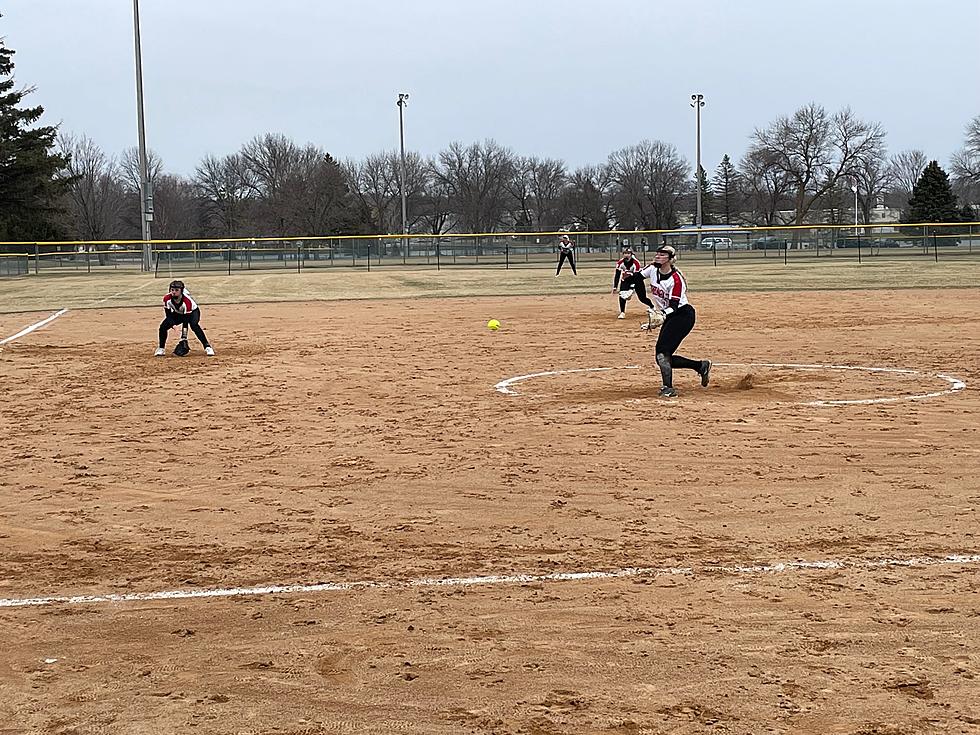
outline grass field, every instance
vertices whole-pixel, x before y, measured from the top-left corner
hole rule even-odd
[[[370,270],[348,268],[327,270],[243,272],[231,274],[171,271],[156,278],[134,272],[109,272],[90,275],[69,273],[14,278],[0,281],[0,313],[97,306],[135,306],[157,304],[171,278],[184,278],[194,292],[206,294],[206,303],[438,297],[495,296],[602,293],[611,287],[613,266],[584,262],[576,278],[566,270],[556,280],[548,266],[510,269],[490,268],[409,269],[394,265]],[[826,258],[784,265],[780,259],[713,265],[704,257],[682,265],[693,293],[717,291],[826,290],[850,289],[973,288],[980,286],[980,259],[964,258],[935,263],[928,258],[882,258],[861,265],[852,260]]]

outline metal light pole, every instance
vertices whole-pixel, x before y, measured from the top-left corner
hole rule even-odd
[[[851,188],[854,194],[854,228],[855,236],[859,235],[858,234],[858,190],[857,181],[854,179]]]
[[[133,0],[135,49],[136,83],[138,124],[138,149],[139,153],[141,216],[143,245],[142,266],[144,271],[150,271],[152,266],[151,223],[153,219],[153,200],[148,171],[143,105],[142,71],[139,16],[139,0]]]
[[[696,111],[696,215],[697,237],[697,247],[700,251],[702,240],[702,177],[701,173],[702,169],[701,160],[701,116],[700,114],[701,108],[705,106],[703,94],[691,94],[692,101],[691,105]]]
[[[408,234],[407,221],[406,188],[406,171],[404,137],[404,131],[403,110],[409,98],[409,93],[399,93],[397,103],[399,111],[400,155],[400,172],[401,206],[402,234],[403,234],[402,243],[403,262],[405,262],[407,251],[407,238],[403,236]]]

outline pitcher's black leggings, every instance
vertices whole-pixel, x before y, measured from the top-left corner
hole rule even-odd
[[[693,360],[680,355],[675,354],[681,343],[693,329],[696,319],[696,313],[690,303],[680,307],[666,319],[660,330],[655,349],[657,363],[661,371],[664,386],[672,386],[672,368],[689,369],[699,373],[702,369],[702,362]]]
[[[197,308],[187,314],[183,314],[170,311],[166,312],[165,318],[161,323],[159,329],[159,348],[165,347],[168,331],[174,326],[178,324],[188,324],[198,339],[205,348],[210,346],[204,330],[200,325],[200,309]]]

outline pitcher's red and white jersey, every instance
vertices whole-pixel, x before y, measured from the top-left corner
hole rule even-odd
[[[656,265],[649,265],[641,271],[644,276],[650,279],[652,296],[661,309],[673,306],[677,308],[688,304],[686,281],[678,270],[672,269],[670,273],[662,275]]]

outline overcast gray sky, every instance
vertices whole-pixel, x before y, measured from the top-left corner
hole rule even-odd
[[[863,119],[884,124],[890,152],[919,147],[944,165],[963,141],[965,125],[980,109],[980,0],[825,0],[818,2],[783,0],[484,0],[335,0],[140,0],[147,140],[171,172],[190,174],[205,154],[230,154],[258,133],[280,132],[300,143],[315,142],[340,160],[398,147],[397,93],[410,92],[405,121],[407,148],[430,156],[457,139],[465,144],[491,137],[520,154],[561,158],[571,167],[603,162],[611,152],[646,138],[672,143],[693,163],[695,156],[695,116],[689,105],[691,92],[703,93],[702,150],[704,167],[712,173],[724,153],[740,158],[754,129],[813,100],[833,111],[848,105]],[[90,137],[112,154],[137,144],[131,0],[0,0],[0,34],[15,52],[17,82],[38,88],[27,100],[47,109],[43,121]]]

